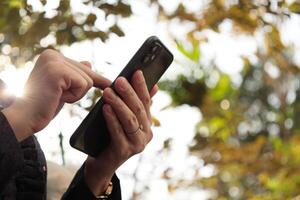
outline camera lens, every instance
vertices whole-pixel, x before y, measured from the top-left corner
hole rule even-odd
[[[153,54],[158,48],[158,46],[154,46],[151,51]]]
[[[153,61],[156,57],[156,55],[154,53],[151,57],[151,61]]]
[[[150,59],[150,55],[146,55],[142,61],[142,63],[147,63]]]

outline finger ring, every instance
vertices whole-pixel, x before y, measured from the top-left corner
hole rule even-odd
[[[127,135],[134,135],[138,133],[140,131],[138,130],[143,130],[143,126],[140,124],[136,130],[131,132],[126,132]]]

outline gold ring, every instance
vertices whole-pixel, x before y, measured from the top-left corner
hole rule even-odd
[[[140,124],[136,130],[131,132],[126,132],[126,134],[130,135],[134,135],[138,133],[140,131],[138,130],[143,130],[143,126]]]

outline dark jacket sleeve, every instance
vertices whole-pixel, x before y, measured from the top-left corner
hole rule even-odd
[[[5,186],[20,168],[22,168],[24,160],[22,151],[21,147],[16,138],[6,118],[3,114],[4,113],[0,112],[0,193],[1,195],[2,191],[5,187]]]
[[[62,200],[83,200],[81,199],[90,200],[96,200],[95,196],[92,193],[87,186],[84,179],[84,164],[83,164],[76,174],[71,183],[68,189],[64,195],[63,194]],[[113,186],[113,190],[111,194],[107,200],[121,200],[121,192],[119,180],[115,174],[112,179]]]

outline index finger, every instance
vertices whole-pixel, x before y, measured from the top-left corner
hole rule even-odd
[[[93,86],[99,88],[103,90],[104,89],[110,86],[112,82],[108,79],[98,74],[92,70],[84,64],[71,59],[66,57],[63,58],[67,59],[65,60],[71,63],[76,66],[88,75],[93,81]]]

